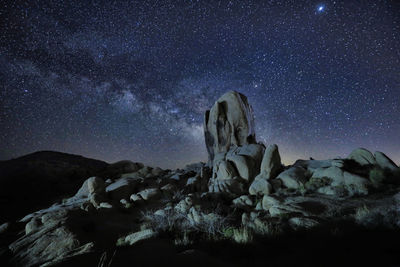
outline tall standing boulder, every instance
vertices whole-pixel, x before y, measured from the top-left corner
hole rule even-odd
[[[282,169],[281,160],[277,144],[273,144],[268,146],[264,153],[264,155],[261,163],[260,172],[255,178],[255,179],[252,183],[249,188],[249,193],[252,195],[267,195],[272,191],[272,186],[268,180],[274,179],[279,173]]]
[[[262,162],[261,163],[260,173],[264,175],[267,180],[275,178],[279,173],[279,172],[282,168],[281,160],[279,152],[278,147],[276,144],[271,144],[273,145],[269,145],[265,151]]]
[[[228,152],[231,146],[241,146],[249,144],[255,144],[256,142],[254,127],[254,117],[252,108],[248,103],[246,96],[234,91],[230,91],[221,96],[216,102],[211,109],[206,111],[204,121],[205,141],[209,158],[209,164],[212,166],[215,155],[219,153]]]
[[[235,195],[245,193],[245,187],[259,173],[261,161],[265,148],[263,145],[256,143],[254,128],[254,120],[253,111],[245,96],[237,92],[231,91],[221,96],[216,102],[210,110],[206,111],[204,123],[205,141],[209,157],[209,166],[212,167],[213,173],[208,184],[209,192],[222,192]]]

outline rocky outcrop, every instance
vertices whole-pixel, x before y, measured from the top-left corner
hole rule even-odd
[[[264,146],[259,144],[250,144],[239,147],[233,147],[228,152],[216,154],[213,161],[212,172],[212,176],[209,181],[209,192],[226,192],[230,193],[235,192],[242,193],[259,173],[262,156],[264,152]]]
[[[220,97],[209,111],[206,111],[204,125],[206,145],[209,157],[209,164],[212,168],[213,172],[211,179],[209,181],[209,192],[222,192],[232,194],[240,194],[244,192],[248,186],[260,172],[260,167],[265,148],[263,145],[256,143],[254,128],[254,118],[252,109],[245,96],[237,92],[231,91]]]
[[[140,241],[151,238],[155,237],[157,234],[157,233],[150,229],[146,229],[141,231],[130,234],[124,237],[121,237],[117,242],[117,246],[121,246],[132,245]]]
[[[0,225],[0,260],[8,252],[12,264],[25,266],[52,265],[72,266],[77,262],[89,262],[88,266],[96,265],[101,266],[109,265],[114,256],[132,249],[138,249],[158,239],[172,239],[174,245],[183,246],[199,241],[229,239],[239,243],[251,242],[253,234],[273,236],[280,235],[287,230],[294,231],[313,228],[327,222],[353,221],[357,224],[376,227],[388,224],[393,229],[400,229],[399,169],[396,164],[380,151],[373,154],[365,149],[356,149],[347,159],[309,160],[299,160],[290,166],[283,166],[277,145],[271,144],[265,148],[264,144],[256,143],[251,110],[244,95],[234,92],[230,92],[220,98],[206,116],[205,131],[210,160],[208,164],[202,163],[191,164],[182,169],[164,170],[129,161],[122,161],[110,165],[98,176],[93,176],[85,180],[75,195],[57,202],[47,208],[28,214],[20,220]],[[129,263],[141,253],[126,253],[130,256]],[[101,254],[100,263],[98,258],[90,258]],[[152,253],[162,249],[151,248]],[[114,250],[119,251],[110,255]]]
[[[75,224],[79,222],[79,215],[69,212],[60,207],[52,209],[34,216],[26,226],[26,234],[11,244],[9,248],[14,255],[12,260],[15,265],[23,266],[53,265],[68,258],[91,252],[94,246],[93,242],[85,242],[83,238],[78,238],[71,229],[71,224]]]
[[[86,180],[78,191],[75,195],[76,198],[81,198],[88,197],[93,194],[101,194],[105,192],[105,183],[103,179],[98,177],[91,177]]]
[[[253,202],[250,197],[246,195],[243,195],[237,198],[232,201],[233,204],[239,206],[252,206],[253,204]]]
[[[233,146],[241,146],[256,143],[254,128],[254,120],[253,111],[245,96],[237,92],[232,91],[225,94],[219,98],[211,109],[206,111],[204,121],[205,141],[209,157],[209,163],[212,164],[216,154],[227,152]]]
[[[282,168],[282,164],[277,144],[272,144],[274,145],[269,145],[265,151],[261,164],[261,170],[260,175],[267,180],[275,178],[278,175]]]
[[[250,195],[269,195],[272,191],[273,188],[269,181],[265,179],[255,179],[251,185],[250,184],[249,191]]]
[[[298,189],[308,181],[308,178],[307,169],[301,166],[293,166],[278,175],[277,179],[281,180],[283,184],[286,188],[294,189]]]
[[[148,200],[153,199],[159,197],[161,192],[160,191],[158,188],[149,188],[144,190],[143,190],[138,193],[137,194],[144,200]]]
[[[371,186],[371,182],[366,178],[343,170],[337,167],[333,166],[328,168],[322,168],[318,169],[313,173],[312,178],[314,183],[318,183],[317,178],[322,182],[324,178],[326,182],[329,181],[329,185],[324,186],[319,188],[318,192],[322,193],[338,195],[343,195],[341,194],[350,195],[363,195],[368,194],[368,190]]]
[[[122,160],[124,161],[119,161],[115,163],[109,165],[106,171],[105,172],[107,176],[111,176],[111,177],[120,175],[120,174],[136,172],[145,166],[141,163],[134,162],[127,160]]]
[[[106,191],[107,193],[112,199],[117,200],[124,198],[129,198],[131,194],[132,194],[140,180],[133,178],[123,178],[119,179],[113,183],[107,186]]]
[[[372,185],[368,178],[369,170],[375,166],[393,171],[398,168],[390,159],[380,152],[376,152],[375,156],[366,149],[360,148],[355,150],[345,159],[319,160],[299,160],[287,168],[282,165],[278,147],[274,144],[270,145],[265,149],[265,145],[256,143],[252,110],[245,97],[238,92],[228,92],[218,99],[210,111],[206,112],[204,125],[206,142],[209,158],[209,164],[212,169],[212,175],[208,183],[208,192],[221,193],[227,193],[235,198],[247,192],[251,195],[268,195],[276,191],[285,190],[297,190],[303,193],[310,192],[339,196],[367,195]]]

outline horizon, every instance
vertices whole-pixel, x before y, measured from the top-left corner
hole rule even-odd
[[[39,151],[35,151],[7,159],[0,159],[0,161],[5,161],[12,160],[29,155],[36,153],[45,152],[50,152],[63,153],[76,156],[81,156],[90,159],[102,161],[111,164],[115,163],[120,161],[127,160],[134,162],[139,162],[134,159],[123,159],[111,160],[111,161],[87,155],[70,152],[59,151],[51,150],[41,150]],[[149,166],[153,168],[158,167],[165,169],[183,169],[185,166],[202,162],[203,163],[207,163],[208,159],[206,159],[194,162],[190,162],[182,163],[183,164],[176,167],[171,168],[154,165],[149,164],[145,162],[140,162],[144,164],[145,166]],[[306,160],[311,157],[293,158],[292,160],[288,160],[285,156],[281,154],[281,158],[282,162],[285,166],[289,166],[294,164],[296,160]],[[332,159],[336,158],[336,159],[340,158],[345,159],[353,150],[358,148],[353,148],[347,155],[328,158],[312,158],[315,160],[321,160]],[[388,155],[384,151],[380,151],[387,155],[397,166],[400,166],[400,162]],[[376,151],[370,151],[373,153]],[[364,148],[368,150],[370,149]]]
[[[152,1],[93,2],[71,1],[67,3],[26,3],[15,1],[0,5],[0,19],[3,30],[0,34],[0,160],[7,160],[41,150],[49,150],[75,154],[110,162],[126,159],[164,168],[175,168],[208,159],[203,134],[203,115],[225,91],[234,90],[246,95],[254,111],[256,140],[265,144],[278,144],[284,164],[289,164],[300,158],[327,159],[337,157],[346,157],[356,148],[363,147],[371,151],[381,151],[400,165],[400,75],[400,3],[368,0],[361,3],[354,1],[269,2],[251,1],[165,1]]]

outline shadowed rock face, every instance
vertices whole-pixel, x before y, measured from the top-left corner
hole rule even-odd
[[[205,137],[205,141],[209,157],[209,163],[212,164],[215,155],[222,152],[227,152],[232,145],[239,146],[256,143],[254,128],[254,117],[252,108],[248,103],[246,96],[234,91],[231,91],[226,93],[219,98],[211,109],[206,111],[204,123]]]

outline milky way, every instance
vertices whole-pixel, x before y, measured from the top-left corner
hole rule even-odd
[[[210,108],[219,96],[229,90],[235,90],[247,95],[255,113],[257,139],[267,144],[278,143],[284,162],[289,163],[298,158],[323,158],[344,157],[356,147],[382,151],[399,163],[400,157],[400,6],[393,1],[215,1],[159,1],[21,1],[1,2],[0,8],[0,159],[8,159],[39,150],[56,150],[104,160],[110,162],[127,159],[161,167],[181,167],[188,163],[207,160],[202,124],[204,111]]]

